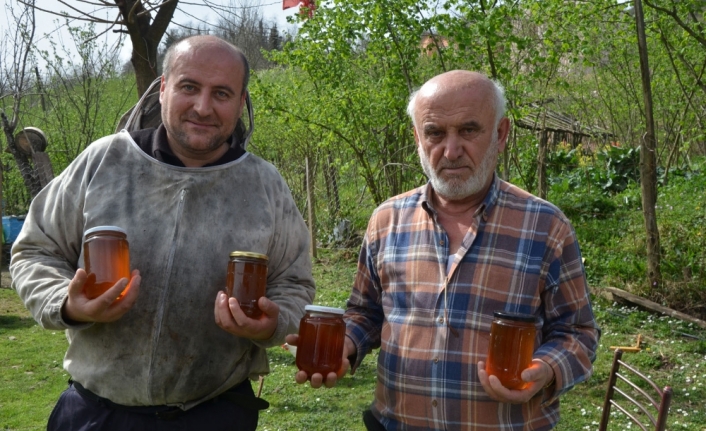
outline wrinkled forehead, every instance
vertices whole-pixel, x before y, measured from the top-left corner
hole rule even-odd
[[[415,115],[417,124],[421,125],[425,122],[429,121],[433,122],[440,121],[464,122],[472,120],[484,123],[494,117],[495,109],[491,93],[481,86],[446,86],[442,84],[431,84],[420,89],[416,103]]]

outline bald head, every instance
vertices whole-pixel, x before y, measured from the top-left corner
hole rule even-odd
[[[216,49],[222,51],[223,55],[231,55],[239,61],[243,66],[244,73],[241,93],[244,94],[247,90],[250,72],[248,61],[243,52],[236,46],[218,37],[210,35],[197,35],[184,38],[172,44],[168,49],[165,55],[162,66],[164,78],[168,79],[176,58],[183,54],[206,48]]]
[[[490,79],[482,73],[464,70],[453,70],[436,76],[430,79],[417,91],[412,94],[408,106],[407,111],[413,122],[416,128],[416,108],[418,99],[435,97],[444,95],[457,93],[462,90],[471,89],[485,93],[487,97],[493,104],[496,126],[505,115],[506,105],[504,93],[504,89],[502,85]]]

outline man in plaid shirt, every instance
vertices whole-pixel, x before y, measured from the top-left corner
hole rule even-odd
[[[405,430],[550,430],[559,421],[559,397],[590,376],[600,333],[589,302],[589,293],[576,236],[570,222],[558,208],[498,178],[494,173],[499,153],[504,150],[510,127],[502,87],[479,73],[457,70],[438,75],[424,84],[410,99],[408,110],[414,124],[414,134],[423,169],[430,180],[428,184],[388,200],[373,212],[361,249],[357,274],[345,316],[347,328],[344,356],[352,374],[368,352],[380,347],[375,400],[363,418],[368,429]],[[527,386],[520,390],[505,389],[497,378],[484,372],[494,311],[529,313],[538,319],[533,362],[521,375]],[[311,386],[333,386],[342,373],[311,376]],[[295,379],[302,384],[309,376],[300,371]]]

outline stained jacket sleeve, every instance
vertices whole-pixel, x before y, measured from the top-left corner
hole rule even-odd
[[[275,171],[273,181],[270,182],[275,188],[271,198],[276,201],[277,214],[271,243],[268,253],[269,260],[268,271],[267,297],[279,306],[278,325],[273,336],[266,340],[251,340],[255,344],[264,348],[282,344],[286,335],[298,332],[300,320],[305,313],[305,306],[312,303],[315,295],[315,284],[313,279],[309,246],[310,242],[307,227],[294,201],[290,190],[281,176]]]
[[[33,199],[21,231],[13,245],[10,269],[12,285],[36,320],[43,328],[51,329],[82,328],[91,324],[69,325],[61,318],[61,308],[67,297],[69,283],[75,274],[81,250],[83,227],[82,201],[84,197],[85,179],[85,172],[90,152],[84,152],[50,183]]]
[[[556,232],[550,236],[545,262],[548,266],[546,285],[542,295],[542,303],[544,307],[544,320],[542,330],[542,344],[533,356],[543,360],[552,367],[555,375],[555,383],[550,387],[545,396],[553,399],[568,391],[575,385],[588,379],[591,375],[601,332],[595,320],[590,302],[587,282],[579,248],[573,229],[566,219],[565,222],[557,225]]]

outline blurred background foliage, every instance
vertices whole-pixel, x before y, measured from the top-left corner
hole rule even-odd
[[[216,33],[242,46],[254,68],[249,90],[254,104],[256,128],[249,150],[274,163],[287,181],[303,215],[312,224],[318,248],[356,248],[373,209],[387,198],[425,183],[405,106],[411,93],[433,75],[453,69],[481,70],[505,86],[513,130],[497,172],[503,178],[558,205],[571,219],[579,236],[592,286],[615,285],[704,318],[706,314],[706,284],[704,255],[706,120],[706,35],[703,21],[704,3],[697,0],[649,0],[645,8],[657,137],[658,211],[663,284],[654,288],[646,279],[645,230],[641,212],[640,167],[645,111],[640,81],[635,22],[629,4],[608,0],[585,2],[515,0],[506,2],[448,0],[445,4],[414,0],[336,0],[319,4],[311,18],[306,13],[294,21],[296,32],[281,32],[254,8],[230,4],[222,9],[222,20],[210,27],[202,24],[168,31],[159,52],[179,38],[192,33]],[[71,26],[72,48],[56,45],[46,52],[31,50],[23,87],[16,88],[16,45],[1,44],[3,74],[0,83],[0,109],[10,117],[18,98],[18,130],[30,126],[43,129],[49,143],[46,152],[57,175],[93,140],[113,132],[120,116],[136,102],[135,75],[89,26]],[[4,215],[24,215],[33,196],[13,154],[1,151]],[[35,66],[43,58],[44,71]]]

